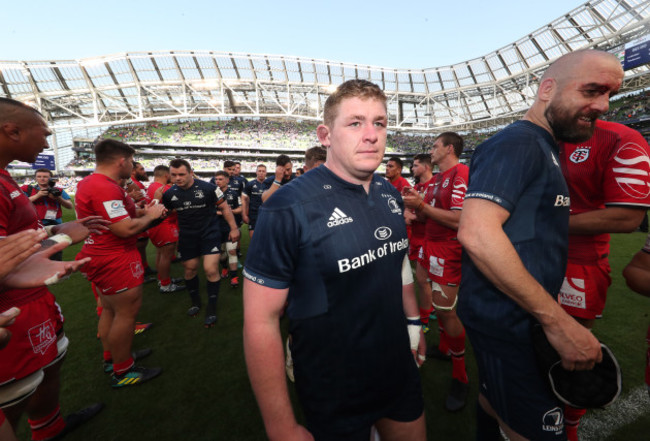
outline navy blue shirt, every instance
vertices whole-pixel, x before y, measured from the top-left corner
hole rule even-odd
[[[228,187],[228,188],[233,190],[237,192],[238,196],[242,196],[241,195],[246,185],[246,179],[240,176],[231,176],[229,180]]]
[[[468,188],[465,199],[480,198],[496,203],[511,213],[503,228],[529,273],[556,299],[564,278],[568,248],[569,193],[559,165],[558,147],[553,138],[546,130],[528,121],[517,121],[477,147],[471,162]],[[462,277],[459,294],[458,313],[464,325],[491,336],[507,340],[528,340],[532,316],[520,307],[505,294],[501,292],[480,272],[468,256],[464,253],[462,267]]]
[[[342,180],[325,167],[319,167],[279,189],[261,207],[243,275],[253,282],[275,289],[289,288],[288,309],[297,390],[305,411],[314,418],[339,430],[353,426],[368,417],[373,418],[389,404],[393,405],[404,389],[418,374],[410,349],[403,309],[401,267],[408,246],[401,195],[380,175],[374,175],[368,194],[363,187]]]
[[[241,205],[241,198],[236,190],[228,187],[224,194],[225,199],[232,211],[233,210],[239,208]],[[219,215],[221,225],[221,229],[222,233],[226,232],[230,232],[230,226],[223,216]],[[237,226],[240,226],[242,222],[242,214],[233,214]]]
[[[219,231],[219,221],[216,211],[216,206],[225,200],[222,192],[214,185],[194,178],[194,184],[185,190],[175,185],[163,193],[162,202],[168,210],[175,209],[178,215],[179,233],[183,235],[188,234],[200,234],[212,231]]]
[[[260,207],[262,204],[262,194],[265,190],[263,181],[261,182],[256,179],[248,182],[248,183],[245,189],[245,193],[249,198],[249,217],[256,218]]]
[[[268,177],[263,181],[264,189],[265,190],[269,189],[275,180],[275,175],[273,175]],[[288,183],[294,179],[295,178],[295,174],[291,174],[290,178],[284,178],[281,182],[282,186]]]

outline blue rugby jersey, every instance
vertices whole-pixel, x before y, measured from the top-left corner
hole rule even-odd
[[[262,203],[261,195],[265,190],[263,181],[261,182],[256,179],[248,182],[248,183],[245,189],[245,193],[249,198],[249,217],[256,218],[257,214]]]
[[[537,281],[556,299],[563,280],[566,266],[568,246],[569,192],[559,165],[558,147],[553,138],[546,130],[528,121],[518,121],[481,144],[474,153],[470,169],[469,184],[465,199],[482,198],[498,204],[510,212],[510,216],[504,224],[503,228],[526,268]],[[507,340],[528,340],[531,316],[506,295],[499,291],[476,267],[467,254],[463,254],[462,277],[459,294],[458,314],[465,325],[488,335]]]
[[[342,180],[325,167],[319,167],[284,186],[262,205],[243,274],[253,282],[276,289],[289,288],[288,308],[296,384],[303,408],[311,415],[316,414],[323,418],[323,422],[342,429],[383,410],[401,394],[406,384],[418,375],[410,349],[402,300],[401,266],[408,247],[401,195],[380,175],[374,175],[368,194],[363,187]]]
[[[198,234],[210,231],[219,231],[219,221],[216,212],[217,208],[216,206],[225,200],[223,193],[214,185],[194,178],[194,184],[185,191],[176,185],[174,185],[163,194],[162,202],[168,210],[176,209],[178,215],[179,233],[184,235],[187,234]]]

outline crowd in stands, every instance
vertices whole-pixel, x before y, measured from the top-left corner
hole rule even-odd
[[[650,116],[650,92],[645,91],[638,94],[628,96],[611,102],[610,105],[610,110],[602,116],[602,119],[623,123],[630,120],[638,119],[644,116]]]

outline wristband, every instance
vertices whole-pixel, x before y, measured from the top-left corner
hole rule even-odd
[[[50,226],[45,226],[44,229],[48,236],[49,237],[53,235],[53,230],[57,225],[48,225]]]
[[[72,244],[72,240],[71,237],[66,234],[60,233],[46,239],[46,240],[52,241],[56,243],[60,243],[64,242],[68,244]]]
[[[282,186],[281,182],[277,180],[274,180],[273,183],[274,184],[278,186]]]
[[[407,329],[409,337],[411,350],[416,351],[419,346],[421,329],[421,322],[419,316],[413,317],[407,317]]]

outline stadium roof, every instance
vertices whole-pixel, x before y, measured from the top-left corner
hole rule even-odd
[[[410,130],[471,129],[500,125],[518,117],[532,103],[539,78],[549,63],[565,53],[584,48],[597,48],[614,52],[623,51],[623,44],[650,33],[650,0],[594,0],[583,5],[513,43],[481,57],[448,66],[405,70],[278,55],[246,54],[205,51],[131,52],[78,60],[48,61],[0,61],[0,95],[30,103],[40,109],[53,127],[97,127],[155,120],[244,116],[249,117],[281,117],[320,120],[325,99],[337,85],[349,79],[364,78],[379,84],[388,93],[389,128]],[[650,87],[650,77],[647,64],[627,71],[622,93]],[[490,25],[503,25],[486,23],[486,32]]]

